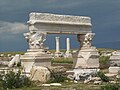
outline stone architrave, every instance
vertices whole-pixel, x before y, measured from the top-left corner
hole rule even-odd
[[[66,47],[67,51],[66,49],[65,57],[72,58],[72,55],[70,49],[70,38],[66,38]]]
[[[74,59],[75,59],[73,63],[74,63],[73,66],[75,68],[99,68],[99,55],[97,49],[91,45],[91,42],[94,35],[94,33],[88,33],[85,35],[78,35],[78,41],[81,42],[80,50],[76,53],[73,54]]]

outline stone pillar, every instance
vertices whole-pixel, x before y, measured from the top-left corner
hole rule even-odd
[[[67,38],[66,41],[66,48],[67,50],[65,54],[65,57],[69,57],[72,58],[72,55],[70,49],[70,38]]]
[[[31,31],[29,32],[24,34],[25,38],[26,38],[29,45],[29,48],[25,54],[20,57],[22,66],[24,67],[26,73],[30,73],[31,68],[35,66],[50,67],[51,67],[51,60],[52,56],[50,54],[46,53],[46,51],[44,46],[44,42],[46,39],[46,33],[37,31]]]
[[[59,41],[60,37],[56,37],[56,53],[59,53],[60,51],[60,45]]]
[[[70,38],[67,38],[66,41],[67,46],[66,44],[67,48],[66,46],[67,49],[67,52],[70,52]]]
[[[61,57],[60,46],[60,37],[56,37],[55,40],[56,38],[56,48],[55,57]]]
[[[84,35],[79,34],[78,36],[78,40],[80,43],[80,48],[77,52],[73,54],[74,59],[75,59],[73,63],[74,63],[73,66],[75,68],[99,68],[99,55],[97,50],[95,46],[94,48],[91,44],[92,39],[95,34],[93,33],[88,33]]]

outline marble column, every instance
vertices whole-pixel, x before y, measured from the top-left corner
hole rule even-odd
[[[70,38],[66,38],[66,50],[67,48],[65,55],[65,57],[72,57],[72,55],[70,49]]]
[[[60,51],[60,45],[59,41],[60,37],[56,37],[56,53],[59,53]]]
[[[60,37],[56,37],[55,40],[56,38],[56,48],[55,57],[61,57],[60,46]]]
[[[66,44],[67,48],[66,46],[67,50],[66,52],[70,52],[70,38],[67,38],[66,41],[67,46]]]

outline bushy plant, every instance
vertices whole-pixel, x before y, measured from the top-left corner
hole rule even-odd
[[[111,57],[107,56],[100,56],[99,61],[101,70],[102,69],[110,67],[109,66],[109,58]]]
[[[97,76],[100,77],[103,82],[109,82],[109,77],[105,76],[105,74],[103,72],[99,71],[98,73],[97,71]]]
[[[57,73],[49,69],[47,69],[51,72],[51,76],[49,81],[47,82],[50,83],[57,83],[64,82],[66,80],[70,80],[61,72],[57,72]]]
[[[104,86],[101,86],[101,90],[119,90],[119,86],[120,88],[119,84],[111,84],[109,83]]]
[[[8,89],[20,88],[26,86],[30,86],[31,84],[31,80],[30,82],[29,78],[24,75],[21,75],[21,71],[19,69],[19,71],[15,73],[16,72],[11,71],[10,70],[7,74],[3,75],[3,77],[1,81],[1,86],[5,89],[10,88]]]

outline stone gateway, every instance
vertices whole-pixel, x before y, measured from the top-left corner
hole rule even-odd
[[[47,34],[76,34],[78,37],[78,41],[79,41],[81,46],[80,47],[78,50],[78,52],[74,54],[74,59],[75,57],[74,64],[74,68],[98,68],[99,66],[99,62],[98,58],[99,54],[97,52],[96,48],[92,46],[91,42],[94,35],[92,32],[91,27],[92,29],[91,19],[90,17],[80,16],[62,15],[53,14],[45,13],[34,13],[34,12],[29,14],[29,20],[28,22],[29,32],[24,34],[27,41],[29,45],[29,48],[25,54],[21,56],[22,65],[24,66],[25,70],[25,71],[29,73],[31,68],[34,66],[38,66],[49,67],[51,66],[51,61],[50,61],[52,57],[50,54],[46,53],[45,47],[44,46],[44,42],[47,38],[46,37]],[[57,53],[59,53],[59,47],[57,47],[56,52]],[[68,45],[68,52],[69,50],[69,44]],[[60,38],[56,38],[57,40]],[[69,40],[67,41],[69,42]]]

